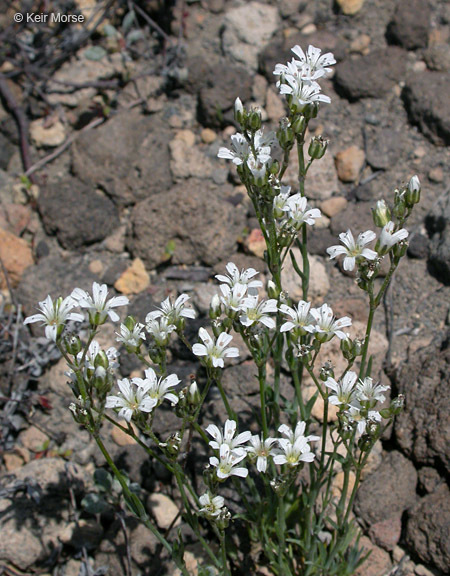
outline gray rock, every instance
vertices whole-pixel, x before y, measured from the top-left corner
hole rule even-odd
[[[425,51],[424,55],[425,61],[429,69],[436,71],[450,71],[450,44],[436,44],[438,43],[432,45]]]
[[[48,234],[56,234],[59,242],[65,249],[76,249],[102,240],[119,225],[118,212],[112,201],[100,191],[93,190],[91,186],[83,183],[77,179],[71,177],[67,177],[60,181],[50,184],[42,190],[38,200],[38,206],[45,229]]]
[[[70,259],[65,259],[61,255],[50,253],[35,266],[29,267],[22,276],[21,281],[18,287],[18,297],[27,313],[32,314],[36,307],[38,302],[44,300],[48,293],[54,298],[60,296],[64,297],[70,294],[75,287],[80,287],[84,289],[88,289],[94,280],[98,280],[90,271],[83,258],[72,254]],[[34,324],[30,327],[38,326],[38,324]]]
[[[227,13],[224,20],[224,30],[222,38],[222,44],[225,55],[249,69],[253,71],[257,71],[259,53],[264,49],[279,26],[279,18],[277,8],[269,5],[254,1],[235,8],[231,8]]]
[[[398,129],[388,128],[382,128],[370,126],[366,127],[367,147],[367,151],[366,158],[369,165],[374,169],[388,170],[391,167],[396,164],[405,148],[404,141],[404,127],[398,127]]]
[[[71,465],[66,469],[65,460],[58,458],[43,458],[31,462],[16,471],[6,486],[7,496],[0,497],[0,529],[2,536],[0,540],[0,559],[21,569],[25,570],[49,557],[50,551],[58,545],[58,536],[61,531],[61,522],[64,526],[68,521],[68,502],[63,501],[69,498],[69,485],[78,495],[83,493],[85,479],[81,470]],[[67,469],[71,470],[71,480],[67,474]]]
[[[392,89],[394,85],[404,78],[406,66],[406,56],[404,51],[396,47],[389,47],[385,49],[375,50],[368,55],[347,59],[337,65],[334,80],[337,91],[350,101],[354,101],[363,98],[382,98]]]
[[[199,93],[199,118],[204,126],[219,127],[223,125],[226,116],[228,121],[232,120],[232,113],[235,101],[238,96],[244,103],[250,99],[251,95],[252,80],[251,76],[245,68],[239,65],[232,64],[224,58],[211,58],[207,60],[203,57],[196,57],[189,61],[189,70],[190,74],[189,89]],[[216,73],[220,68],[220,74]]]
[[[442,393],[450,386],[450,349],[446,341],[441,344],[434,342],[429,346],[410,355],[396,376],[399,393],[405,394],[405,409],[396,419],[394,429],[396,440],[403,451],[417,462],[424,465],[435,466],[437,462],[449,472],[450,468],[450,425],[448,419],[450,408],[450,396]]]
[[[410,549],[424,562],[433,566],[444,573],[448,573],[448,568],[450,564],[450,491],[444,482],[436,491],[423,497],[415,508],[409,512],[406,530],[406,541]]]
[[[413,75],[409,77],[402,93],[403,100],[411,122],[417,126],[429,140],[438,145],[448,145],[450,142],[450,101],[448,97],[450,90],[450,76],[446,73],[426,71],[422,73]]]
[[[429,262],[430,270],[445,284],[450,285],[450,190],[447,193],[440,197],[436,205],[426,219],[426,223],[431,240],[431,252]]]
[[[422,234],[418,233],[412,235],[409,239],[408,244],[409,244],[407,253],[409,257],[417,259],[425,259],[428,257],[430,249],[430,243],[428,237]]]
[[[394,44],[398,44],[408,50],[426,47],[428,43],[428,32],[430,20],[430,7],[427,0],[399,0],[393,18],[388,26],[386,34],[388,40]]]
[[[124,205],[131,204],[152,194],[164,191],[171,185],[168,144],[172,136],[167,124],[157,115],[145,116],[134,110],[117,115],[96,130],[82,134],[72,148],[72,167],[75,174],[84,182],[93,186],[99,186],[118,204]]]
[[[413,506],[417,499],[416,494],[417,474],[413,464],[399,452],[394,451],[386,454],[377,470],[368,476],[361,485],[355,501],[355,510],[364,524],[370,526],[384,520],[399,516],[407,509]]]
[[[361,232],[374,228],[371,209],[373,204],[369,202],[359,202],[355,204],[349,203],[345,209],[334,216],[331,220],[330,226],[332,234],[336,237],[341,233],[350,228],[355,236]]]
[[[165,194],[151,197],[137,204],[131,215],[131,224],[128,245],[134,256],[139,256],[150,270],[171,258],[172,263],[194,264],[198,260],[208,265],[213,265],[220,260],[230,256],[237,250],[237,241],[244,226],[245,216],[241,207],[234,207],[220,196],[220,190],[209,183],[192,179],[174,187]]]

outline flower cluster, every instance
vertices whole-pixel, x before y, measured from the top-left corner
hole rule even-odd
[[[215,425],[209,425],[205,430],[214,438],[208,444],[218,452],[218,456],[210,457],[209,462],[216,470],[217,479],[221,481],[233,475],[245,478],[248,474],[247,468],[237,465],[242,463],[247,456],[251,461],[255,461],[258,472],[266,474],[269,457],[272,457],[274,463],[278,465],[286,465],[293,468],[304,462],[312,462],[315,457],[308,442],[320,440],[318,436],[311,435],[305,436],[306,423],[302,421],[298,422],[294,430],[290,429],[287,425],[281,425],[278,430],[284,437],[277,438],[271,437],[265,438],[261,435],[252,435],[249,430],[236,435],[236,421],[228,419],[225,424],[223,432]]]
[[[273,207],[274,215],[277,219],[280,231],[294,232],[298,232],[302,224],[314,225],[316,219],[321,218],[321,211],[316,208],[311,208],[308,204],[307,198],[297,193],[291,195],[291,186],[280,185],[280,193],[275,196],[273,202]]]
[[[277,85],[281,94],[287,95],[290,107],[297,112],[304,112],[307,107],[321,102],[326,103],[332,102],[329,97],[321,93],[321,87],[317,81],[321,78],[327,76],[331,71],[329,67],[335,64],[336,61],[332,53],[327,53],[321,56],[321,50],[310,45],[305,54],[298,44],[292,50],[298,59],[292,58],[292,60],[285,65],[281,64],[277,64],[274,71],[274,75],[280,76]]]
[[[224,147],[219,147],[218,157],[221,158],[231,160],[236,166],[248,169],[256,182],[262,182],[264,181],[272,163],[271,151],[271,147],[274,141],[274,135],[271,133],[264,135],[262,130],[258,130],[254,133],[253,142],[242,133],[238,133],[231,136],[231,150]],[[235,109],[242,106],[238,98],[235,105]]]
[[[290,307],[283,303],[280,307],[280,311],[287,315],[290,319],[281,325],[280,332],[291,332],[294,338],[298,339],[308,333],[312,334],[321,343],[329,341],[335,336],[342,340],[347,338],[347,334],[341,329],[351,326],[351,319],[346,316],[336,319],[330,306],[324,304],[319,308],[311,308],[311,302],[300,301],[296,307]]]
[[[357,380],[357,374],[349,370],[339,382],[330,377],[326,380],[325,384],[333,393],[328,398],[330,404],[342,407],[340,412],[350,425],[356,425],[359,434],[364,434],[368,426],[381,422],[382,417],[378,409],[376,411],[377,404],[385,401],[384,392],[390,388],[379,384],[374,384],[373,380],[369,377]]]
[[[119,389],[119,395],[111,395],[106,398],[106,408],[119,409],[118,416],[130,422],[133,417],[139,416],[139,413],[150,413],[165,400],[169,401],[174,405],[178,403],[178,398],[173,389],[180,381],[176,375],[172,374],[164,378],[158,378],[155,372],[152,368],[145,369],[145,379],[135,377],[130,380],[126,378],[117,382]]]

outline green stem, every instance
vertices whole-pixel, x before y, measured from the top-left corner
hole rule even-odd
[[[222,560],[222,571],[223,569],[221,576],[231,576],[229,571],[227,559],[226,544],[225,534],[224,530],[220,530],[220,545]]]
[[[144,524],[158,540],[174,560],[177,566],[181,571],[184,576],[189,576],[189,572],[187,570],[183,561],[173,555],[173,549],[171,545],[153,524],[148,517],[144,507],[136,495],[131,492],[124,478],[116,466],[98,434],[96,432],[93,436],[108,464],[121,486],[126,499],[135,506],[135,513]]]
[[[258,363],[258,378],[260,391],[260,395],[261,415],[263,436],[265,440],[268,436],[268,428],[266,408],[265,394],[266,374],[266,368],[265,363]]]
[[[371,295],[371,301],[365,335],[363,348],[362,353],[360,369],[359,374],[359,378],[362,379],[364,375],[365,369],[366,360],[368,352],[369,345],[374,316],[376,309]]]

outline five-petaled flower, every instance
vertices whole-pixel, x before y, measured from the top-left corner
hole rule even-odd
[[[118,416],[130,422],[133,416],[138,414],[139,412],[150,413],[156,405],[157,401],[147,394],[148,387],[137,386],[134,382],[126,378],[117,382],[120,392],[120,396],[113,395],[107,396],[105,408],[120,408]]]
[[[324,303],[320,308],[314,309],[310,311],[316,322],[314,329],[315,338],[321,342],[326,342],[332,339],[335,334],[341,340],[347,338],[347,334],[341,330],[342,328],[350,326],[352,322],[350,318],[345,316],[337,320],[334,316],[331,307]]]
[[[254,435],[249,439],[250,445],[246,449],[250,458],[256,459],[256,467],[258,472],[265,473],[267,468],[267,462],[269,457],[274,455],[273,443],[274,445],[278,439],[269,437],[264,440],[262,435]]]
[[[186,294],[181,294],[173,303],[169,296],[162,302],[160,308],[147,314],[146,321],[148,324],[151,320],[155,320],[161,318],[165,318],[169,324],[171,324],[178,328],[183,319],[186,318],[195,319],[195,310],[185,306],[186,302],[191,298]]]
[[[119,321],[119,315],[112,309],[114,308],[127,305],[130,302],[126,296],[116,296],[107,300],[108,292],[107,285],[94,282],[92,288],[92,296],[85,291],[79,288],[75,288],[70,296],[77,302],[79,307],[87,309],[89,317],[90,323],[95,326],[102,325],[108,317],[114,322]]]
[[[199,336],[203,343],[204,344],[197,343],[193,345],[192,352],[197,356],[204,357],[207,364],[211,365],[215,368],[220,367],[224,368],[224,358],[229,357],[239,357],[239,352],[238,348],[234,347],[227,348],[233,337],[225,332],[222,332],[215,341],[204,328],[199,328]]]
[[[245,478],[248,474],[247,468],[237,466],[241,461],[245,459],[247,454],[245,450],[241,451],[233,450],[226,444],[221,444],[219,451],[219,459],[216,456],[210,457],[209,461],[212,466],[216,468],[216,474],[218,479],[223,480],[233,475]]]
[[[352,271],[358,261],[362,259],[373,260],[378,256],[377,252],[365,247],[376,238],[375,232],[369,230],[363,233],[359,233],[356,242],[351,231],[347,229],[347,232],[339,234],[339,238],[344,245],[344,246],[337,245],[326,248],[331,260],[339,255],[345,255],[343,262],[343,268],[347,271]]]
[[[62,333],[66,322],[69,320],[80,322],[84,321],[84,315],[70,311],[77,306],[77,302],[70,296],[63,299],[60,297],[53,301],[49,294],[44,301],[39,302],[39,308],[41,312],[28,317],[24,320],[24,324],[28,324],[38,322],[42,322],[45,326],[45,335],[47,339],[56,342]]]
[[[381,231],[380,236],[376,244],[375,248],[378,254],[381,256],[389,252],[392,247],[399,242],[405,240],[408,236],[408,231],[404,228],[394,231],[395,227],[394,222],[390,221],[385,225]]]
[[[329,403],[336,406],[351,404],[355,397],[355,383],[357,379],[357,374],[349,370],[339,382],[330,377],[326,380],[325,385],[335,393],[329,396]]]
[[[241,445],[246,443],[252,436],[250,431],[242,432],[235,437],[237,425],[236,421],[229,419],[225,423],[223,433],[220,430],[215,424],[211,424],[206,428],[206,432],[211,435],[214,439],[209,442],[209,444],[213,449],[220,450],[220,446],[224,444],[228,445],[233,450],[239,453],[245,452]]]

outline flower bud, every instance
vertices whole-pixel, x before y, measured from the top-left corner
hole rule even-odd
[[[73,335],[65,338],[64,343],[65,341],[65,346],[68,353],[74,356],[75,356],[81,351],[82,347],[81,341],[79,337],[77,335]]]
[[[397,190],[395,191],[394,206],[393,212],[396,218],[401,219],[405,216],[407,207],[406,205],[404,192],[399,192],[401,191]]]
[[[270,299],[278,299],[280,292],[275,283],[271,280],[270,279],[267,283],[267,293]]]
[[[421,186],[420,181],[417,175],[416,175],[411,178],[405,191],[405,200],[408,207],[412,207],[412,206],[420,201]]]
[[[105,352],[106,351],[100,350],[96,355],[94,361],[94,367],[96,368],[101,367],[105,369],[109,368],[109,360]]]
[[[280,165],[278,161],[277,160],[273,160],[269,170],[270,175],[276,176],[278,173],[280,169]],[[276,191],[274,189],[274,195],[276,195]]]
[[[201,400],[201,396],[198,387],[197,382],[194,380],[190,385],[188,389],[188,393],[187,395],[189,404],[195,407],[197,407],[199,404]]]
[[[237,123],[241,125],[243,124],[245,113],[244,108],[242,102],[239,97],[237,97],[234,104],[234,117]]]
[[[309,156],[313,159],[321,159],[324,155],[327,149],[328,145],[328,141],[323,139],[321,135],[318,137],[313,137],[309,145],[308,152]]]
[[[375,208],[372,209],[372,214],[374,223],[376,227],[383,228],[391,219],[391,214],[389,208],[386,203],[384,199],[377,201]]]
[[[304,116],[302,115],[297,115],[291,124],[293,132],[297,135],[297,134],[301,134],[305,132],[306,126],[306,120]]]
[[[276,133],[276,136],[281,148],[283,149],[290,148],[294,141],[294,132],[291,126],[288,122],[280,122],[280,126]]]
[[[262,122],[261,114],[260,110],[255,110],[255,109],[250,112],[249,117],[249,123],[251,130],[255,132],[261,128]]]
[[[404,395],[400,394],[397,398],[395,398],[391,401],[390,408],[389,408],[392,415],[397,415],[401,413],[403,411],[405,398]]]
[[[222,312],[220,298],[218,294],[214,294],[212,298],[211,299],[209,311],[209,315],[212,320],[219,318]]]

